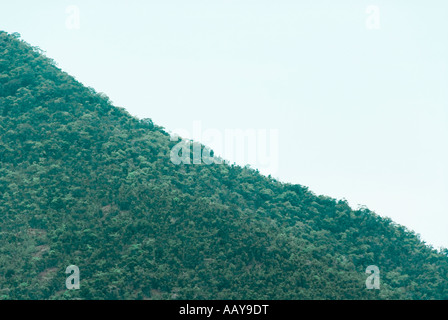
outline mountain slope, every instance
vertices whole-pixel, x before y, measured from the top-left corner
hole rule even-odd
[[[411,231],[366,209],[352,210],[346,202],[316,195],[303,186],[280,183],[251,169],[226,165],[174,165],[170,160],[170,152],[174,145],[165,131],[148,120],[143,121],[112,105],[106,96],[84,86],[62,71],[38,49],[4,32],[0,32],[0,298],[7,299],[358,299],[448,299],[448,251],[439,252],[426,245]],[[65,290],[66,267],[73,264],[80,268],[81,290]],[[377,265],[381,272],[381,290],[367,290],[365,269],[368,265]]]

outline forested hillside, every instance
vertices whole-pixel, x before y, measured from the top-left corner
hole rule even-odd
[[[423,243],[415,233],[365,208],[353,211],[346,202],[315,194],[303,186],[282,183],[248,168],[228,164],[175,165],[170,160],[170,152],[174,145],[166,131],[149,120],[140,120],[112,104],[106,96],[86,87],[61,70],[37,48],[30,46],[15,34],[0,33],[0,299],[353,299],[448,299],[448,250],[439,252]],[[377,265],[381,272],[381,290],[366,290],[366,269],[369,265]],[[66,267],[73,264],[80,268],[81,290],[66,290]]]

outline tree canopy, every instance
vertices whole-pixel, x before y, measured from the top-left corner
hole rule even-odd
[[[0,32],[0,299],[353,299],[448,299],[448,255],[446,249],[438,251],[424,243],[415,233],[364,207],[354,211],[345,201],[317,195],[304,186],[279,182],[247,167],[224,164],[175,165],[170,160],[170,153],[175,144],[165,130],[148,119],[140,120],[112,104],[108,98],[83,85],[61,70],[40,50],[19,39],[19,35]],[[381,290],[367,290],[365,269],[370,265],[377,265],[381,272]],[[81,284],[79,291],[65,289],[66,269],[70,264],[80,268]]]

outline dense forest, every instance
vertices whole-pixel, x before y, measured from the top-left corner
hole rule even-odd
[[[227,164],[174,165],[170,159],[170,152],[177,142],[171,141],[168,133],[149,119],[140,119],[113,105],[107,96],[83,85],[62,70],[37,47],[32,47],[17,35],[0,32],[0,299],[448,299],[448,249],[436,250],[422,241],[417,234],[366,208],[353,210],[346,201],[316,195],[305,186],[283,183],[250,168]],[[381,272],[380,290],[366,290],[366,268],[369,264],[378,266]],[[80,268],[80,290],[67,290],[65,270],[71,264]]]

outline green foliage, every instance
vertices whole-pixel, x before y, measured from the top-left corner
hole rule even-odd
[[[352,210],[346,202],[315,195],[304,186],[281,183],[250,169],[226,165],[174,165],[170,160],[170,150],[175,145],[164,130],[149,119],[140,120],[131,116],[123,109],[112,106],[108,98],[84,86],[62,71],[37,48],[33,48],[15,36],[0,31],[0,299],[448,299],[448,251],[438,252],[421,241],[416,234],[366,209]],[[81,289],[69,291],[65,289],[66,266],[77,264],[81,273]],[[365,268],[373,264],[381,269],[381,290],[367,290]]]

